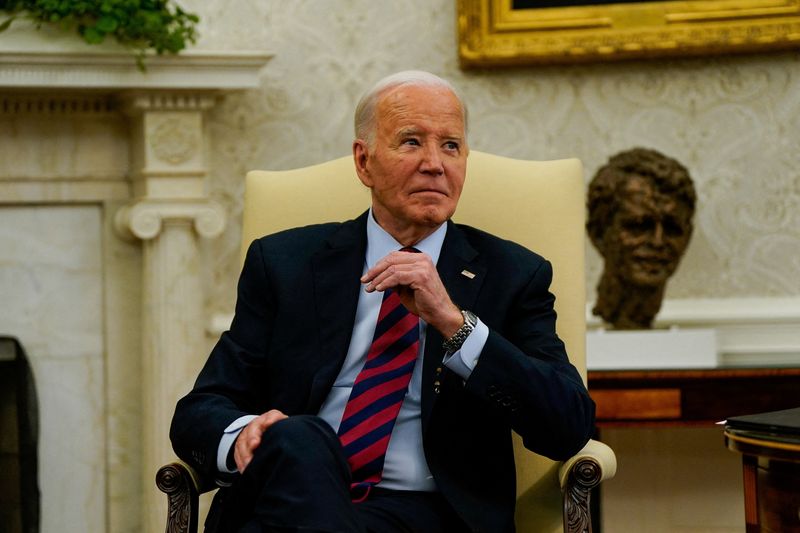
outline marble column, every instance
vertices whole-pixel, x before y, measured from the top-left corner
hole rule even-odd
[[[206,196],[206,137],[203,113],[214,105],[214,95],[158,92],[146,94],[129,94],[124,97],[125,107],[131,121],[131,161],[133,200],[117,212],[115,223],[122,235],[143,240],[142,341],[142,526],[146,533],[162,532],[166,515],[166,500],[156,488],[153,480],[158,467],[174,459],[168,437],[168,430],[176,400],[187,391],[204,356],[204,294],[200,266],[199,239],[218,236],[224,228],[225,218],[223,209]]]

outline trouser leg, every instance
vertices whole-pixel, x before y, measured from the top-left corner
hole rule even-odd
[[[374,488],[366,501],[355,505],[360,518],[369,533],[468,533],[468,529],[442,495],[436,492],[398,491]]]
[[[441,494],[410,491],[394,491],[375,487],[366,501],[354,505],[349,497],[350,471],[338,437],[326,422],[315,416],[291,416],[274,424],[265,433],[252,461],[230,489],[223,495],[220,533],[286,533],[295,532],[318,533],[455,533],[467,530]]]
[[[326,422],[316,416],[293,416],[276,423],[264,433],[261,445],[255,450],[253,459],[244,472],[225,495],[223,521],[231,531],[253,532],[292,531],[358,533],[365,531],[351,502],[349,493],[350,473],[337,436]]]

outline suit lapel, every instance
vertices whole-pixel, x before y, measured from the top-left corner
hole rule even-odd
[[[473,309],[486,274],[487,269],[477,251],[472,247],[462,230],[450,221],[437,266],[437,270],[453,302],[462,309]],[[444,339],[434,328],[429,327],[426,332],[425,349],[423,360],[422,391],[421,405],[423,431],[427,426],[437,393],[435,382],[441,380],[443,351],[441,345]]]
[[[321,348],[327,355],[320,359],[320,367],[316,370],[308,405],[309,409],[317,409],[329,392],[345,358],[353,330],[360,286],[359,278],[362,272],[366,250],[366,212],[355,220],[346,222],[327,240],[325,248],[316,253],[312,259],[312,265],[314,289],[314,304]]]

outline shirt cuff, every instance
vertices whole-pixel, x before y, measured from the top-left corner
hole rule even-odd
[[[483,348],[488,338],[489,333],[489,329],[479,318],[474,328],[465,340],[460,349],[451,354],[446,354],[443,361],[443,364],[458,375],[465,381],[469,378],[477,363]]]
[[[217,468],[220,473],[236,473],[239,469],[229,469],[227,465],[227,458],[232,446],[239,434],[247,424],[257,417],[256,415],[244,415],[230,424],[224,431],[218,447],[217,460]]]

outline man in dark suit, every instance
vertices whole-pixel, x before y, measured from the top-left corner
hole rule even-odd
[[[288,230],[256,240],[249,248],[239,283],[235,318],[214,348],[192,391],[178,403],[170,434],[177,455],[221,485],[207,524],[222,531],[440,532],[479,531],[498,533],[514,531],[515,476],[510,430],[520,433],[527,448],[557,460],[571,456],[586,443],[593,429],[594,406],[555,332],[550,263],[531,251],[478,230],[450,223],[464,183],[468,152],[465,104],[449,83],[431,74],[413,71],[386,77],[362,98],[356,110],[356,138],[352,147],[358,177],[372,192],[372,208],[354,220]]]

